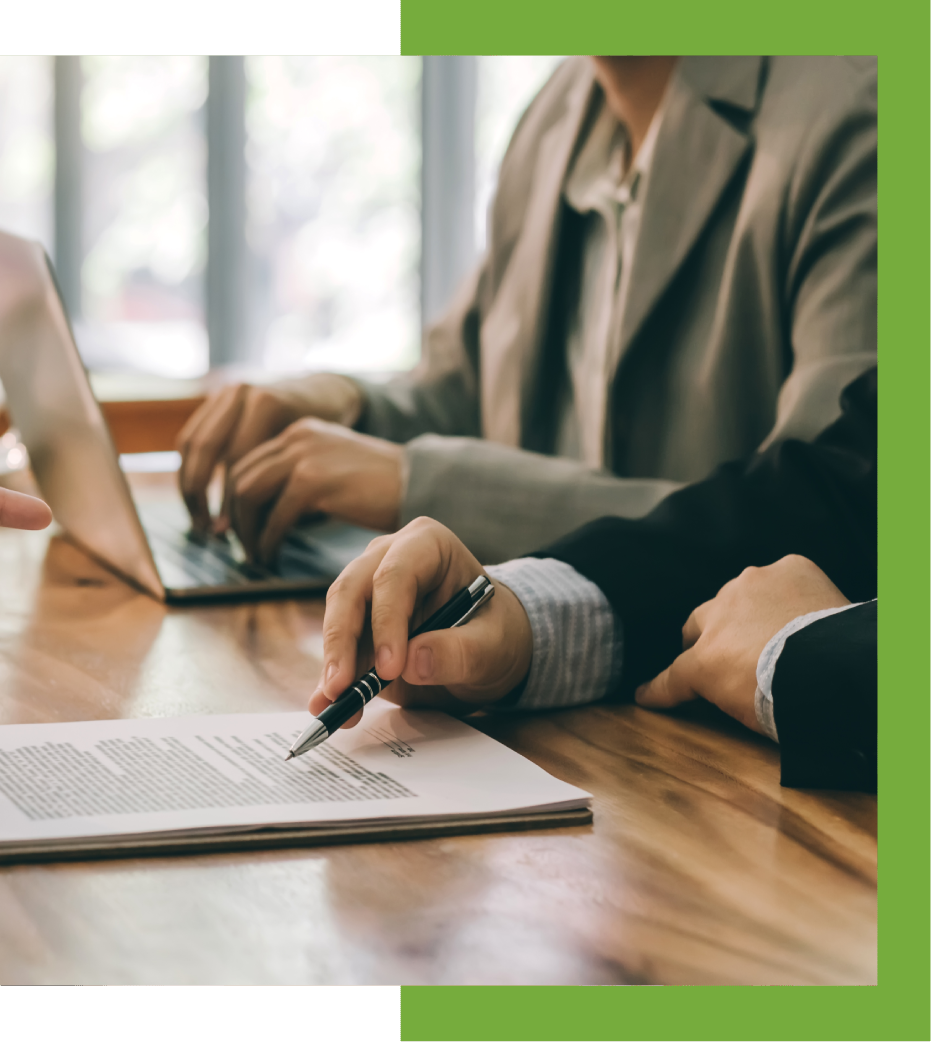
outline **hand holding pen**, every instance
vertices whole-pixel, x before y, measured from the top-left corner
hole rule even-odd
[[[286,759],[290,759],[309,751],[327,739],[361,710],[390,683],[379,676],[375,669],[371,669],[340,694],[336,701],[329,704],[293,743]],[[458,627],[468,622],[494,594],[494,586],[486,576],[481,575],[472,584],[462,589],[417,627],[411,635],[411,639],[426,633]]]
[[[415,614],[444,603],[483,574],[480,563],[450,531],[437,522],[420,517],[397,533],[374,540],[364,554],[345,569],[329,591],[324,626],[324,676],[310,700],[310,711],[317,716],[353,683],[362,672],[357,661],[359,642],[369,635],[376,654],[374,666],[379,678],[390,684],[381,695],[401,705],[434,707],[460,713],[503,699],[527,676],[533,647],[530,623],[518,599],[505,585],[495,581],[495,595],[466,625],[414,635],[409,633]],[[358,711],[346,724],[351,727],[362,718]]]

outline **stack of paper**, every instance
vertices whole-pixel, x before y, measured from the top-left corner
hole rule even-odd
[[[357,728],[342,731],[303,757],[285,762],[288,747],[310,720],[305,712],[0,726],[0,861],[251,847],[295,845],[585,823],[591,820],[590,794],[554,778],[529,761],[462,722],[435,712],[402,710],[376,698]]]

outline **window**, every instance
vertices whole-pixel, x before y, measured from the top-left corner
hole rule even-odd
[[[0,58],[0,227],[42,240],[55,261],[85,362],[95,370],[132,370],[177,377],[198,376],[211,364],[245,363],[275,371],[322,369],[375,373],[407,369],[418,360],[422,316],[436,317],[485,247],[486,216],[501,159],[519,116],[560,59],[555,57],[163,57],[87,56],[80,58]]]
[[[203,112],[207,90],[207,59],[200,57],[92,57],[82,58],[81,131],[83,154],[81,317],[75,332],[88,365],[103,367],[128,366],[168,376],[196,376],[207,370],[208,354],[203,301],[207,214]]]
[[[53,116],[51,62],[46,57],[0,57],[0,228],[18,235],[39,240],[51,250],[53,233],[52,198],[54,171]]]
[[[253,267],[250,297],[254,335],[253,357],[272,370],[329,369],[352,371],[409,369],[419,354],[420,169],[419,100],[420,59],[404,57],[260,57],[247,59],[247,236]]]

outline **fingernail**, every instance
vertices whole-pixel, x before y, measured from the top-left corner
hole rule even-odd
[[[338,667],[336,663],[330,663],[327,667],[325,677],[325,683],[328,684],[333,680],[338,671]]]
[[[418,677],[422,680],[429,680],[433,673],[434,664],[433,659],[433,654],[430,648],[424,647],[417,650],[415,658],[415,664]]]
[[[387,668],[390,662],[391,656],[391,652],[389,647],[383,644],[378,650],[376,656],[376,670],[383,670]]]

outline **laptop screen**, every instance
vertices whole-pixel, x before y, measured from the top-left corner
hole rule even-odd
[[[80,545],[140,587],[160,598],[165,596],[104,419],[90,387],[49,261],[40,245],[0,232],[0,374],[10,415],[28,451],[39,489],[65,532]]]

